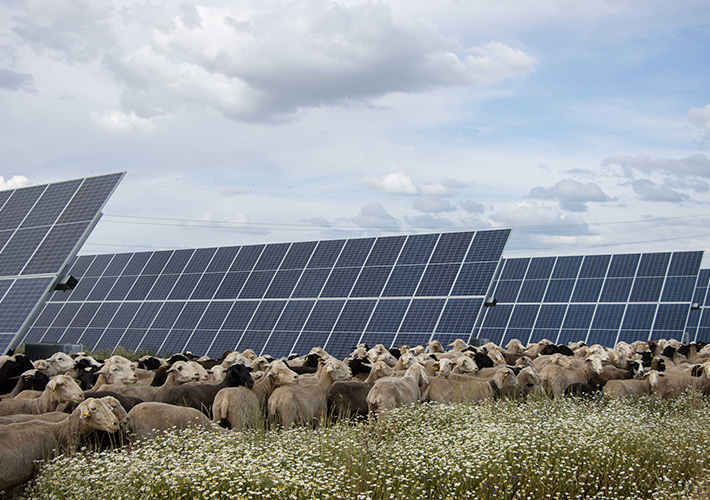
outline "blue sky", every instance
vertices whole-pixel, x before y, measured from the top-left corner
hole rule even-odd
[[[125,170],[129,173],[104,211],[105,216],[85,246],[84,253],[311,240],[321,238],[513,227],[508,256],[710,249],[710,69],[710,5],[702,1],[501,0],[372,2],[319,0],[222,1],[12,0],[0,4],[0,174],[4,188]]]

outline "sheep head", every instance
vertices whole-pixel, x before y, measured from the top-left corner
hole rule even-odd
[[[50,399],[55,406],[61,403],[70,402],[79,403],[84,400],[84,393],[75,381],[70,377],[66,375],[59,375],[48,382],[45,390],[49,390],[51,394]]]
[[[102,430],[113,433],[119,430],[120,424],[117,418],[105,402],[100,399],[90,398],[81,403],[74,411],[74,414],[78,414],[81,422],[86,430]]]

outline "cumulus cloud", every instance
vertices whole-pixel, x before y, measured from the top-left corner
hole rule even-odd
[[[592,177],[596,175],[593,171],[586,169],[582,169],[576,168],[574,169],[570,169],[565,172],[571,175],[575,175],[587,177]]]
[[[688,117],[691,122],[699,131],[701,135],[700,140],[703,144],[710,140],[710,105],[706,105],[705,107],[699,108],[691,108],[688,112]]]
[[[361,183],[366,186],[381,190],[387,193],[394,194],[416,195],[418,193],[418,189],[409,175],[403,172],[398,172],[396,173],[392,173],[382,177],[370,177],[363,179]]]
[[[393,216],[378,202],[372,202],[361,209],[359,214],[351,219],[350,221],[362,227],[378,229],[384,229],[391,230],[400,226],[400,222]]]
[[[590,182],[586,184],[570,179],[564,179],[548,189],[538,185],[527,194],[529,198],[545,200],[556,200],[560,202],[560,206],[563,210],[575,212],[582,212],[587,211],[586,202],[605,202],[611,200],[597,184]]]
[[[102,113],[91,113],[91,119],[92,123],[108,131],[116,133],[127,134],[136,131],[143,133],[151,133],[155,128],[157,119],[153,118],[147,119],[137,116],[135,112],[126,113],[119,111],[106,111]]]
[[[426,197],[414,200],[413,204],[413,208],[418,211],[425,213],[433,213],[450,212],[456,210],[456,209],[448,200],[434,197]]]
[[[481,204],[477,202],[470,200],[465,200],[461,202],[460,201],[459,205],[462,209],[471,214],[481,214],[485,212],[485,207]]]
[[[643,201],[664,202],[675,202],[675,203],[687,201],[691,198],[688,195],[674,190],[667,186],[660,186],[648,179],[637,179],[626,184],[632,185],[631,186],[638,197]]]
[[[457,225],[453,221],[445,218],[437,217],[427,214],[424,215],[414,216],[405,216],[405,220],[408,225],[414,228],[431,230],[444,229],[452,229]]]
[[[18,72],[3,68],[0,68],[0,89],[3,89],[13,91],[18,91],[22,90],[27,91],[31,91],[34,80],[31,74]]]
[[[680,159],[659,158],[641,154],[634,155],[636,156],[625,155],[608,158],[602,161],[601,166],[619,166],[626,177],[632,178],[635,171],[647,174],[655,172],[681,177],[694,176],[699,177],[710,178],[710,160],[706,155],[700,154],[696,154]]]
[[[14,175],[9,180],[5,180],[4,176],[0,176],[0,190],[8,190],[20,188],[29,185],[29,180],[25,176],[19,175]]]
[[[456,194],[458,190],[468,187],[471,184],[464,182],[458,181],[454,179],[448,179],[448,178],[436,183],[423,184],[421,187],[422,194],[430,196],[447,196]]]
[[[534,234],[539,234],[563,236],[577,236],[594,234],[584,220],[580,217],[562,213],[559,209],[542,205],[532,201],[524,201],[508,206],[503,210],[490,216],[496,225],[506,227],[512,227],[518,231],[523,231]]]
[[[305,222],[303,223],[311,224],[317,226],[327,227],[331,227],[332,225],[328,220],[321,216],[309,218],[304,219],[300,219],[300,222]]]

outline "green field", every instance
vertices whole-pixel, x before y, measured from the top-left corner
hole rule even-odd
[[[85,451],[73,457],[58,459],[44,468],[35,485],[25,491],[26,498],[51,499],[131,499],[227,498],[242,499],[509,499],[584,498],[612,499],[627,498],[708,498],[710,479],[710,400],[692,394],[670,402],[651,398],[628,402],[570,400],[498,401],[475,405],[427,405],[396,410],[372,423],[326,425],[318,430],[226,432],[188,431],[134,444],[129,448],[95,454]]]

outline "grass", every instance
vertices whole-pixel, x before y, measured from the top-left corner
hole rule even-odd
[[[710,401],[694,394],[671,401],[648,398],[632,402],[556,400],[542,399],[524,402],[504,400],[474,405],[427,405],[399,409],[370,422],[354,424],[338,423],[315,430],[301,429],[283,432],[261,430],[217,432],[188,430],[101,454],[89,453],[58,459],[46,466],[33,487],[26,489],[25,497],[41,499],[95,498],[134,499],[234,498],[239,499],[542,499],[552,498],[637,499],[708,498],[710,463]]]

